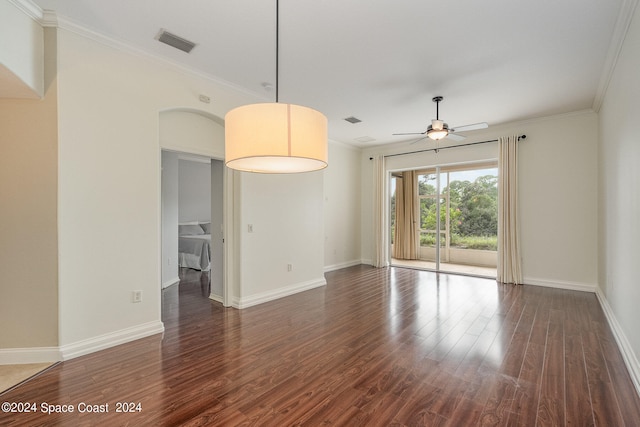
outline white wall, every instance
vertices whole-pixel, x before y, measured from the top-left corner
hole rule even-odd
[[[324,171],[324,225],[325,229],[324,252],[324,267],[327,271],[361,263],[360,246],[360,216],[361,210],[360,201],[361,197],[360,190],[360,164],[361,150],[340,143],[330,142],[329,147],[329,165]]]
[[[170,110],[200,111],[210,117],[222,117],[227,110],[239,104],[255,100],[206,78],[189,75],[183,70],[120,50],[120,46],[113,47],[63,29],[58,33],[59,61],[59,198],[59,282],[60,342],[67,357],[163,330],[160,318],[161,248],[160,244],[161,148],[179,149],[185,147],[212,157],[220,154],[222,142],[209,139],[204,147],[191,147],[192,139],[173,145],[171,140],[160,145],[160,114]],[[133,289],[143,291],[143,302],[134,304],[130,301]],[[216,103],[204,104],[197,100],[200,93],[208,94]]]
[[[224,159],[224,123],[219,117],[201,110],[182,108],[176,108],[160,112],[160,145],[162,149],[185,153],[195,154],[217,159]],[[199,104],[201,108],[206,104]]]
[[[637,81],[640,68],[640,7],[636,9],[600,110],[599,172],[600,178],[600,263],[599,282],[611,309],[630,345],[637,370],[640,353],[640,312],[637,305],[640,300],[640,135],[638,131],[638,119],[640,115],[640,86]]]
[[[211,216],[211,165],[208,158],[206,162],[189,160],[179,158],[178,167],[178,196],[179,222],[188,222],[193,221],[206,222],[210,222]]]
[[[595,290],[597,280],[597,116],[593,113],[585,112],[494,127],[468,135],[467,142],[495,139],[500,136],[514,134],[527,134],[527,139],[520,143],[519,168],[519,204],[521,216],[521,238],[522,264],[525,283],[578,289]],[[497,143],[441,151],[437,154],[427,153],[387,158],[387,169],[405,169],[423,166],[480,160],[497,157]],[[363,152],[363,201],[362,205],[363,231],[363,259],[371,259],[373,251],[372,232],[372,166],[368,158],[381,150],[373,148]],[[420,150],[420,144],[385,149],[385,153]],[[433,142],[424,142],[422,147],[433,147]]]
[[[27,98],[36,99],[44,96],[44,41],[43,28],[22,10],[18,9],[14,3],[7,0],[0,0],[0,38],[3,42],[0,51],[0,98]]]
[[[240,190],[240,214],[238,224],[241,266],[239,295],[233,302],[233,306],[242,307],[266,301],[302,290],[326,284],[323,273],[324,253],[323,171],[291,175],[283,174],[270,175],[239,172]],[[288,264],[292,264],[292,270],[288,271]]]
[[[162,253],[161,257],[162,269],[162,275],[161,279],[163,288],[179,282],[178,263],[178,195],[179,191],[178,182],[178,153],[162,150],[162,180],[161,184],[162,190],[162,211],[161,215],[162,223]]]
[[[597,127],[597,116],[592,112],[537,121],[521,127],[530,138],[521,145],[519,181],[520,191],[521,235],[523,275],[526,283],[590,290],[595,290],[597,283]],[[549,129],[553,129],[553,137],[546,136]]]

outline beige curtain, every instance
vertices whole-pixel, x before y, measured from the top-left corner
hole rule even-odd
[[[517,169],[518,157],[517,153],[518,141],[518,135],[506,137],[500,137],[499,142],[499,166],[498,189],[499,193],[498,222],[498,249],[497,280],[504,283],[523,284],[522,277],[519,246],[518,186]]]
[[[383,155],[374,157],[373,171],[374,177],[374,225],[374,256],[372,262],[375,268],[386,267],[388,263],[388,235],[385,223],[386,201],[386,182],[385,159]]]
[[[418,259],[419,252],[418,227],[418,201],[416,171],[407,171],[402,173],[401,185],[396,185],[396,207],[395,230],[393,252],[393,257],[399,259]]]

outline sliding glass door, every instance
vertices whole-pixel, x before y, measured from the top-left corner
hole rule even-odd
[[[497,166],[494,162],[470,165],[439,166],[393,175],[396,186],[392,185],[391,215],[392,231],[392,241],[400,241],[405,247],[408,240],[415,239],[418,247],[415,256],[410,256],[409,252],[393,251],[392,265],[405,265],[439,271],[481,275],[494,277],[497,257]],[[396,229],[396,212],[405,212],[400,224],[411,221],[411,217],[406,215],[406,210],[413,210],[418,227],[414,230],[406,226]],[[410,194],[405,181],[411,177],[416,180],[415,194]],[[401,195],[397,190],[400,181],[404,190]]]

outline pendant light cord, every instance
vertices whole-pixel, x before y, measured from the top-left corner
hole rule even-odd
[[[279,0],[276,0],[276,76],[275,85],[276,103],[280,102],[279,101]]]

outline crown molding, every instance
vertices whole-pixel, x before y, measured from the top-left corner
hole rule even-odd
[[[57,14],[53,11],[49,10],[46,10],[42,11],[42,18],[40,22],[43,27],[58,27],[58,19]]]
[[[524,125],[543,121],[554,120],[576,116],[586,115],[590,114],[594,114],[596,112],[591,108],[572,111],[542,116],[538,116],[524,119],[517,120],[509,122],[500,123],[491,126],[491,130],[499,129],[502,127]]]
[[[57,27],[116,50],[144,59],[156,62],[172,68],[182,73],[203,79],[232,90],[238,92],[254,97],[261,100],[268,101],[263,95],[212,75],[171,60],[165,57],[151,53],[136,47],[122,40],[107,36],[95,30],[89,28],[64,16],[59,15],[52,11],[47,11],[47,17],[50,23]]]
[[[617,63],[630,25],[634,15],[635,10],[639,0],[623,0],[618,16],[603,68],[602,72],[592,107],[596,114],[600,109]]]
[[[36,4],[29,0],[8,0],[8,2],[12,4],[26,15],[38,22],[42,23],[43,14],[43,10]]]
[[[255,98],[258,100],[269,101],[264,95],[219,78],[215,76],[187,66],[156,54],[150,53],[134,46],[125,41],[107,36],[97,31],[87,27],[67,17],[58,14],[54,11],[43,11],[38,8],[39,13],[38,22],[44,27],[55,27],[78,35],[85,38],[114,49],[146,60],[150,60],[169,67],[179,72],[214,83],[215,84]],[[8,0],[12,2],[21,2],[30,3],[30,0]]]

